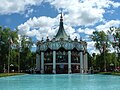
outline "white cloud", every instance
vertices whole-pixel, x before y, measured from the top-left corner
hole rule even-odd
[[[90,28],[88,28],[82,29],[80,28],[76,31],[81,34],[85,34],[86,35],[82,36],[83,40],[87,42],[91,41],[92,39],[91,40],[90,35],[92,35],[95,30]]]
[[[99,53],[99,51],[95,49],[94,44],[96,43],[92,41],[91,42],[87,42],[87,47],[90,54],[95,53]]]
[[[37,39],[39,39],[47,35],[48,33],[48,35],[52,33],[51,27],[52,28],[55,24],[56,26],[56,19],[48,17],[43,16],[43,17],[36,18],[36,17],[31,18],[25,22],[25,23],[18,26],[19,32],[20,34],[24,34],[30,36],[36,36]]]
[[[27,19],[30,15],[31,14],[32,14],[34,10],[32,9],[28,9],[27,14],[26,12],[25,16]]]
[[[87,42],[88,48],[91,49],[94,47],[95,42],[91,41],[92,42]]]
[[[35,5],[40,5],[43,0],[0,0],[0,2],[2,2],[0,6],[0,14],[7,14],[18,13],[25,12],[25,10],[29,9],[30,6]]]
[[[81,29],[80,27],[77,31],[80,33],[85,33],[83,34],[91,35],[93,32],[94,31],[96,30],[89,28]]]
[[[112,20],[108,22],[106,22],[106,23],[102,25],[99,25],[95,28],[99,31],[102,31],[107,32],[107,29],[108,31],[111,26],[117,27],[120,26],[120,20]]]
[[[30,29],[29,25],[27,23],[23,23],[25,24],[20,24],[22,25],[18,26],[19,32],[21,34],[26,35],[27,33]]]
[[[45,40],[48,35],[50,39],[54,38],[52,37],[55,36],[58,30],[59,26],[59,20],[60,16],[59,14],[56,18],[52,18],[44,16],[36,18],[36,17],[31,18],[25,22],[25,23],[18,26],[19,32],[19,34],[24,34],[31,37],[32,36],[36,36],[37,40],[41,40],[41,39],[43,36]],[[68,35],[70,35],[70,36],[73,40],[76,36],[79,40],[80,36],[79,33],[76,32],[75,29],[70,26],[66,25],[64,25],[65,30]]]
[[[36,45],[34,43],[32,47],[35,48],[36,48]]]
[[[114,2],[111,0],[60,0],[62,1],[56,0],[46,0],[46,2],[48,2],[53,6],[59,11],[62,8],[65,13],[67,13],[67,15],[65,15],[65,17],[67,24],[69,24],[71,26],[79,26],[83,25],[87,26],[90,25],[94,25],[94,24],[99,22],[104,21],[103,16],[104,12],[105,14],[105,9],[108,8],[110,8],[112,6],[113,8],[118,7],[120,6],[120,3],[116,2]]]
[[[26,35],[31,36],[29,37],[35,36],[40,33],[37,31],[39,30],[34,29],[32,30],[27,32]]]
[[[109,2],[113,7],[117,8],[120,7],[120,3],[118,2],[111,1]]]
[[[99,54],[101,53],[96,49],[94,48],[90,49],[92,50],[88,50],[91,55],[94,53]]]
[[[82,0],[84,1],[78,0],[60,0],[62,1],[56,0],[1,0],[2,4],[0,6],[0,14],[5,14],[20,13],[24,13],[27,9],[27,14],[24,16],[28,17],[30,13],[34,12],[32,11],[34,10],[30,8],[30,6],[37,5],[41,5],[42,2],[46,2],[50,3],[50,5],[55,7],[58,11],[62,8],[65,13],[68,13],[65,15],[66,23],[67,23],[71,26],[75,26],[86,25],[84,26],[90,25],[94,25],[94,24],[103,20],[103,15],[105,12],[105,8],[109,8],[111,6],[115,7],[119,7],[120,5],[120,3],[116,2],[114,2],[111,0]],[[73,18],[70,18],[71,17]]]

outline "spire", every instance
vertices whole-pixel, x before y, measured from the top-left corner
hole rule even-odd
[[[60,20],[59,29],[55,37],[56,40],[61,40],[59,39],[68,40],[68,37],[64,29],[63,22],[63,13],[61,12]]]
[[[60,22],[63,22],[63,13],[61,11]]]

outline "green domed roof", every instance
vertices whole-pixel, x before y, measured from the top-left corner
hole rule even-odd
[[[57,33],[55,37],[56,40],[60,40],[60,39],[64,40],[68,40],[68,37],[64,29],[63,22],[63,17],[61,12],[60,23],[59,28]]]

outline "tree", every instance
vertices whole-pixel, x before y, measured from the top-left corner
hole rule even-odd
[[[90,69],[92,66],[92,59],[91,55],[87,52],[88,58],[88,68]]]
[[[16,72],[17,71],[21,68],[21,70],[26,70],[32,68],[34,68],[35,64],[35,53],[31,51],[31,50],[33,43],[31,38],[24,35],[22,36],[21,37],[18,33],[19,30],[18,29],[14,30],[9,29],[11,28],[4,27],[0,27],[0,72],[4,72],[6,68],[9,71],[11,71],[13,68]]]
[[[118,59],[116,63],[119,62],[119,66],[120,64],[120,28],[114,27],[110,27],[110,30],[109,28],[108,32],[111,38],[110,39],[112,46],[116,52],[116,53],[118,57]]]
[[[100,68],[104,67],[104,71],[106,71],[106,60],[105,60],[105,54],[108,52],[108,49],[110,45],[109,43],[108,35],[104,31],[95,31],[93,32],[93,35],[91,35],[91,39],[95,42],[95,47],[96,47],[96,49],[98,49],[100,53],[100,56],[99,59],[100,59],[100,64],[101,64]],[[101,59],[100,59],[101,58]],[[103,64],[104,63],[104,64]]]
[[[11,62],[14,59],[12,58],[13,56],[16,56],[16,53],[14,53],[14,55],[13,55],[13,53],[12,53],[12,45],[13,45],[13,43],[15,40],[14,39],[17,38],[17,31],[13,31],[13,30],[11,30],[10,28],[7,28],[7,27],[0,27],[0,71],[3,72],[3,70],[5,68],[7,69],[7,66],[8,66],[8,59],[10,59]],[[9,55],[13,55],[11,58]],[[9,47],[11,48],[9,49]],[[10,63],[9,64],[10,64]]]
[[[108,35],[104,33],[106,32],[102,31],[99,31],[101,32],[95,31],[94,31],[92,36],[91,34],[91,39],[95,42],[95,46],[97,50],[98,49],[100,53],[100,54],[107,50],[108,50],[108,49],[110,45],[109,44]]]
[[[21,35],[21,40],[20,53],[20,63],[21,67],[20,65],[21,69],[22,70],[24,71],[31,68],[32,66],[32,64],[31,63],[33,59],[30,57],[33,57],[31,50],[33,44],[32,39],[24,35],[22,37]]]
[[[109,31],[108,29],[108,33],[112,36],[111,40],[112,39],[111,43],[114,49],[115,48],[119,54],[120,52],[120,28],[112,27],[111,26]]]

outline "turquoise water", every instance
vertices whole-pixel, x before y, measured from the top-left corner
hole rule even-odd
[[[36,74],[38,75],[20,75],[16,76],[4,77],[0,78],[0,90],[120,90],[120,76],[103,75],[88,75],[72,74],[68,74],[64,75],[66,74],[50,75],[40,75]]]

